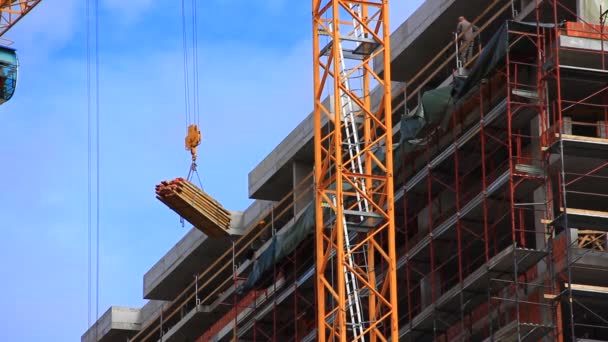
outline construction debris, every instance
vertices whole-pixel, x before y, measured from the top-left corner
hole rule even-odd
[[[220,237],[228,235],[227,231],[230,225],[231,215],[229,211],[223,208],[221,204],[189,181],[183,178],[177,178],[171,181],[164,181],[156,186],[156,197],[162,202],[198,229],[210,237]]]

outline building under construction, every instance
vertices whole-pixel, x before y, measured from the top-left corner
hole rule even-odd
[[[196,226],[144,275],[142,296],[150,301],[142,308],[110,307],[82,337],[82,342],[205,341],[313,341],[317,340],[484,341],[608,341],[608,29],[605,25],[608,2],[599,0],[428,0],[390,35],[390,53],[381,54],[366,31],[351,39],[354,48],[335,51],[336,34],[327,46],[315,37],[315,53],[320,69],[328,69],[332,57],[367,61],[363,87],[335,81],[341,95],[324,97],[315,89],[316,107],[249,175],[249,195],[256,201],[243,212],[228,211],[183,180],[163,183],[157,189],[158,198]],[[352,181],[328,181],[327,193],[352,194],[348,201],[326,195],[325,206],[319,205],[319,183],[338,158],[323,165],[315,156],[332,151],[321,133],[331,124],[318,118],[319,112],[342,112],[337,150],[362,173],[384,168],[392,181],[375,187],[381,176],[354,176]],[[384,145],[373,139],[382,122],[372,130],[360,128],[360,120],[347,114],[365,111],[372,113],[390,109]],[[464,16],[476,26],[473,57],[462,61],[456,27],[458,16]],[[315,88],[329,75],[335,79],[354,74],[360,64],[349,62],[338,72],[315,73]],[[336,222],[345,232],[322,235],[318,219]],[[361,101],[342,100],[362,88],[371,90],[360,94]],[[207,219],[197,225],[195,215],[205,209]],[[331,248],[318,241],[339,237]],[[345,264],[322,263],[340,257]],[[345,7],[344,11],[355,15],[356,7]],[[392,214],[386,223],[379,213]],[[332,207],[341,208],[332,219]],[[359,15],[372,18],[363,8]],[[386,104],[381,94],[391,94]],[[193,204],[193,197],[205,199]]]

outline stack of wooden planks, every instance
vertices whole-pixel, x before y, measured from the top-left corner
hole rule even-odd
[[[230,225],[231,215],[229,211],[223,208],[221,204],[189,181],[183,178],[177,178],[170,181],[164,181],[156,186],[156,197],[162,202],[198,229],[210,237],[220,237],[228,235],[227,231]]]

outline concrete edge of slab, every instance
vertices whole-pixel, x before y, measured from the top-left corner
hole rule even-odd
[[[111,306],[81,337],[81,342],[93,342],[104,341],[104,339],[112,333],[117,338],[127,339],[130,334],[140,330],[141,328],[141,311],[139,308],[135,308],[116,306]]]

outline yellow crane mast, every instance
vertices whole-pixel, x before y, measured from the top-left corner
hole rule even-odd
[[[391,101],[390,41],[388,0],[313,0],[313,20],[314,80],[316,251],[316,276],[318,341],[398,341],[397,288],[395,238]],[[373,106],[371,100],[371,87],[381,90],[382,97],[378,106]]]

